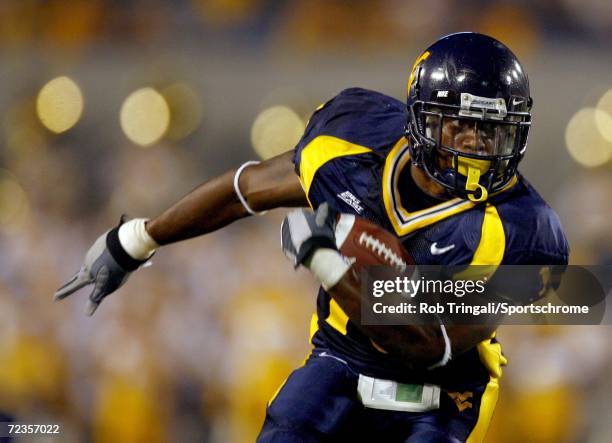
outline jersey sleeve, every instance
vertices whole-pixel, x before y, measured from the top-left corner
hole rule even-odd
[[[499,288],[504,288],[514,302],[521,304],[534,302],[545,296],[549,290],[556,290],[569,261],[569,245],[560,221],[556,213],[537,193],[526,180],[521,178],[514,196],[508,204],[501,203],[497,206],[502,220],[506,246],[501,269],[497,277],[500,282]]]
[[[559,218],[555,212],[539,195],[527,181],[521,178],[514,196],[509,204],[497,204],[505,233],[506,241],[506,250],[504,256],[503,265],[567,265],[570,251],[569,244]]]
[[[351,88],[343,91],[317,109],[310,119],[303,135],[295,149],[294,160],[295,170],[299,177],[311,205],[316,207],[318,201],[326,200],[350,186],[348,182],[363,182],[368,174],[364,169],[370,167],[369,162],[379,162],[402,136],[405,119],[405,111],[402,103],[390,97],[371,91],[359,88]],[[315,186],[318,181],[326,181],[322,186]],[[323,195],[330,192],[334,195]]]

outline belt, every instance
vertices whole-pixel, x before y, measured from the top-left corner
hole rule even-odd
[[[368,408],[411,412],[424,412],[439,408],[440,402],[440,386],[429,384],[405,384],[390,380],[378,379],[360,374],[358,382],[358,393],[363,405]]]

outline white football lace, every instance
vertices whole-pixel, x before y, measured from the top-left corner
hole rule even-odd
[[[403,273],[406,269],[407,265],[393,250],[377,239],[375,237],[371,236],[365,232],[362,232],[359,238],[359,244],[372,250],[376,254],[383,257],[385,261]]]

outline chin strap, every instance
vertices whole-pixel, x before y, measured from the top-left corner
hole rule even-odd
[[[457,169],[460,174],[466,176],[467,178],[465,187],[466,191],[477,191],[475,192],[468,193],[469,200],[476,202],[481,202],[486,200],[488,196],[488,192],[486,188],[479,183],[480,176],[488,171],[490,166],[491,162],[487,160],[481,160],[464,157],[459,156],[458,165]],[[453,166],[455,161],[453,158]]]

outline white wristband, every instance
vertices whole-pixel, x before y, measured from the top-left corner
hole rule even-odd
[[[145,224],[148,219],[141,218],[139,219],[133,219],[120,226],[118,233],[119,242],[126,252],[133,258],[137,260],[145,260],[151,256],[159,246],[159,245],[148,233],[145,228]]]
[[[444,324],[440,323],[440,328],[444,339],[445,347],[443,355],[440,361],[430,366],[428,369],[433,369],[445,366],[451,359],[451,343],[446,330]]]
[[[255,165],[261,163],[258,161],[247,161],[239,167],[234,176],[233,183],[234,190],[239,200],[243,206],[250,215],[263,215],[268,211],[256,211],[251,208],[246,200],[242,194],[240,190],[239,183],[239,179],[241,174],[245,168],[251,165]]]
[[[320,248],[314,252],[310,261],[307,265],[313,274],[321,284],[324,289],[327,290],[335,286],[352,265],[336,250],[327,248]]]

